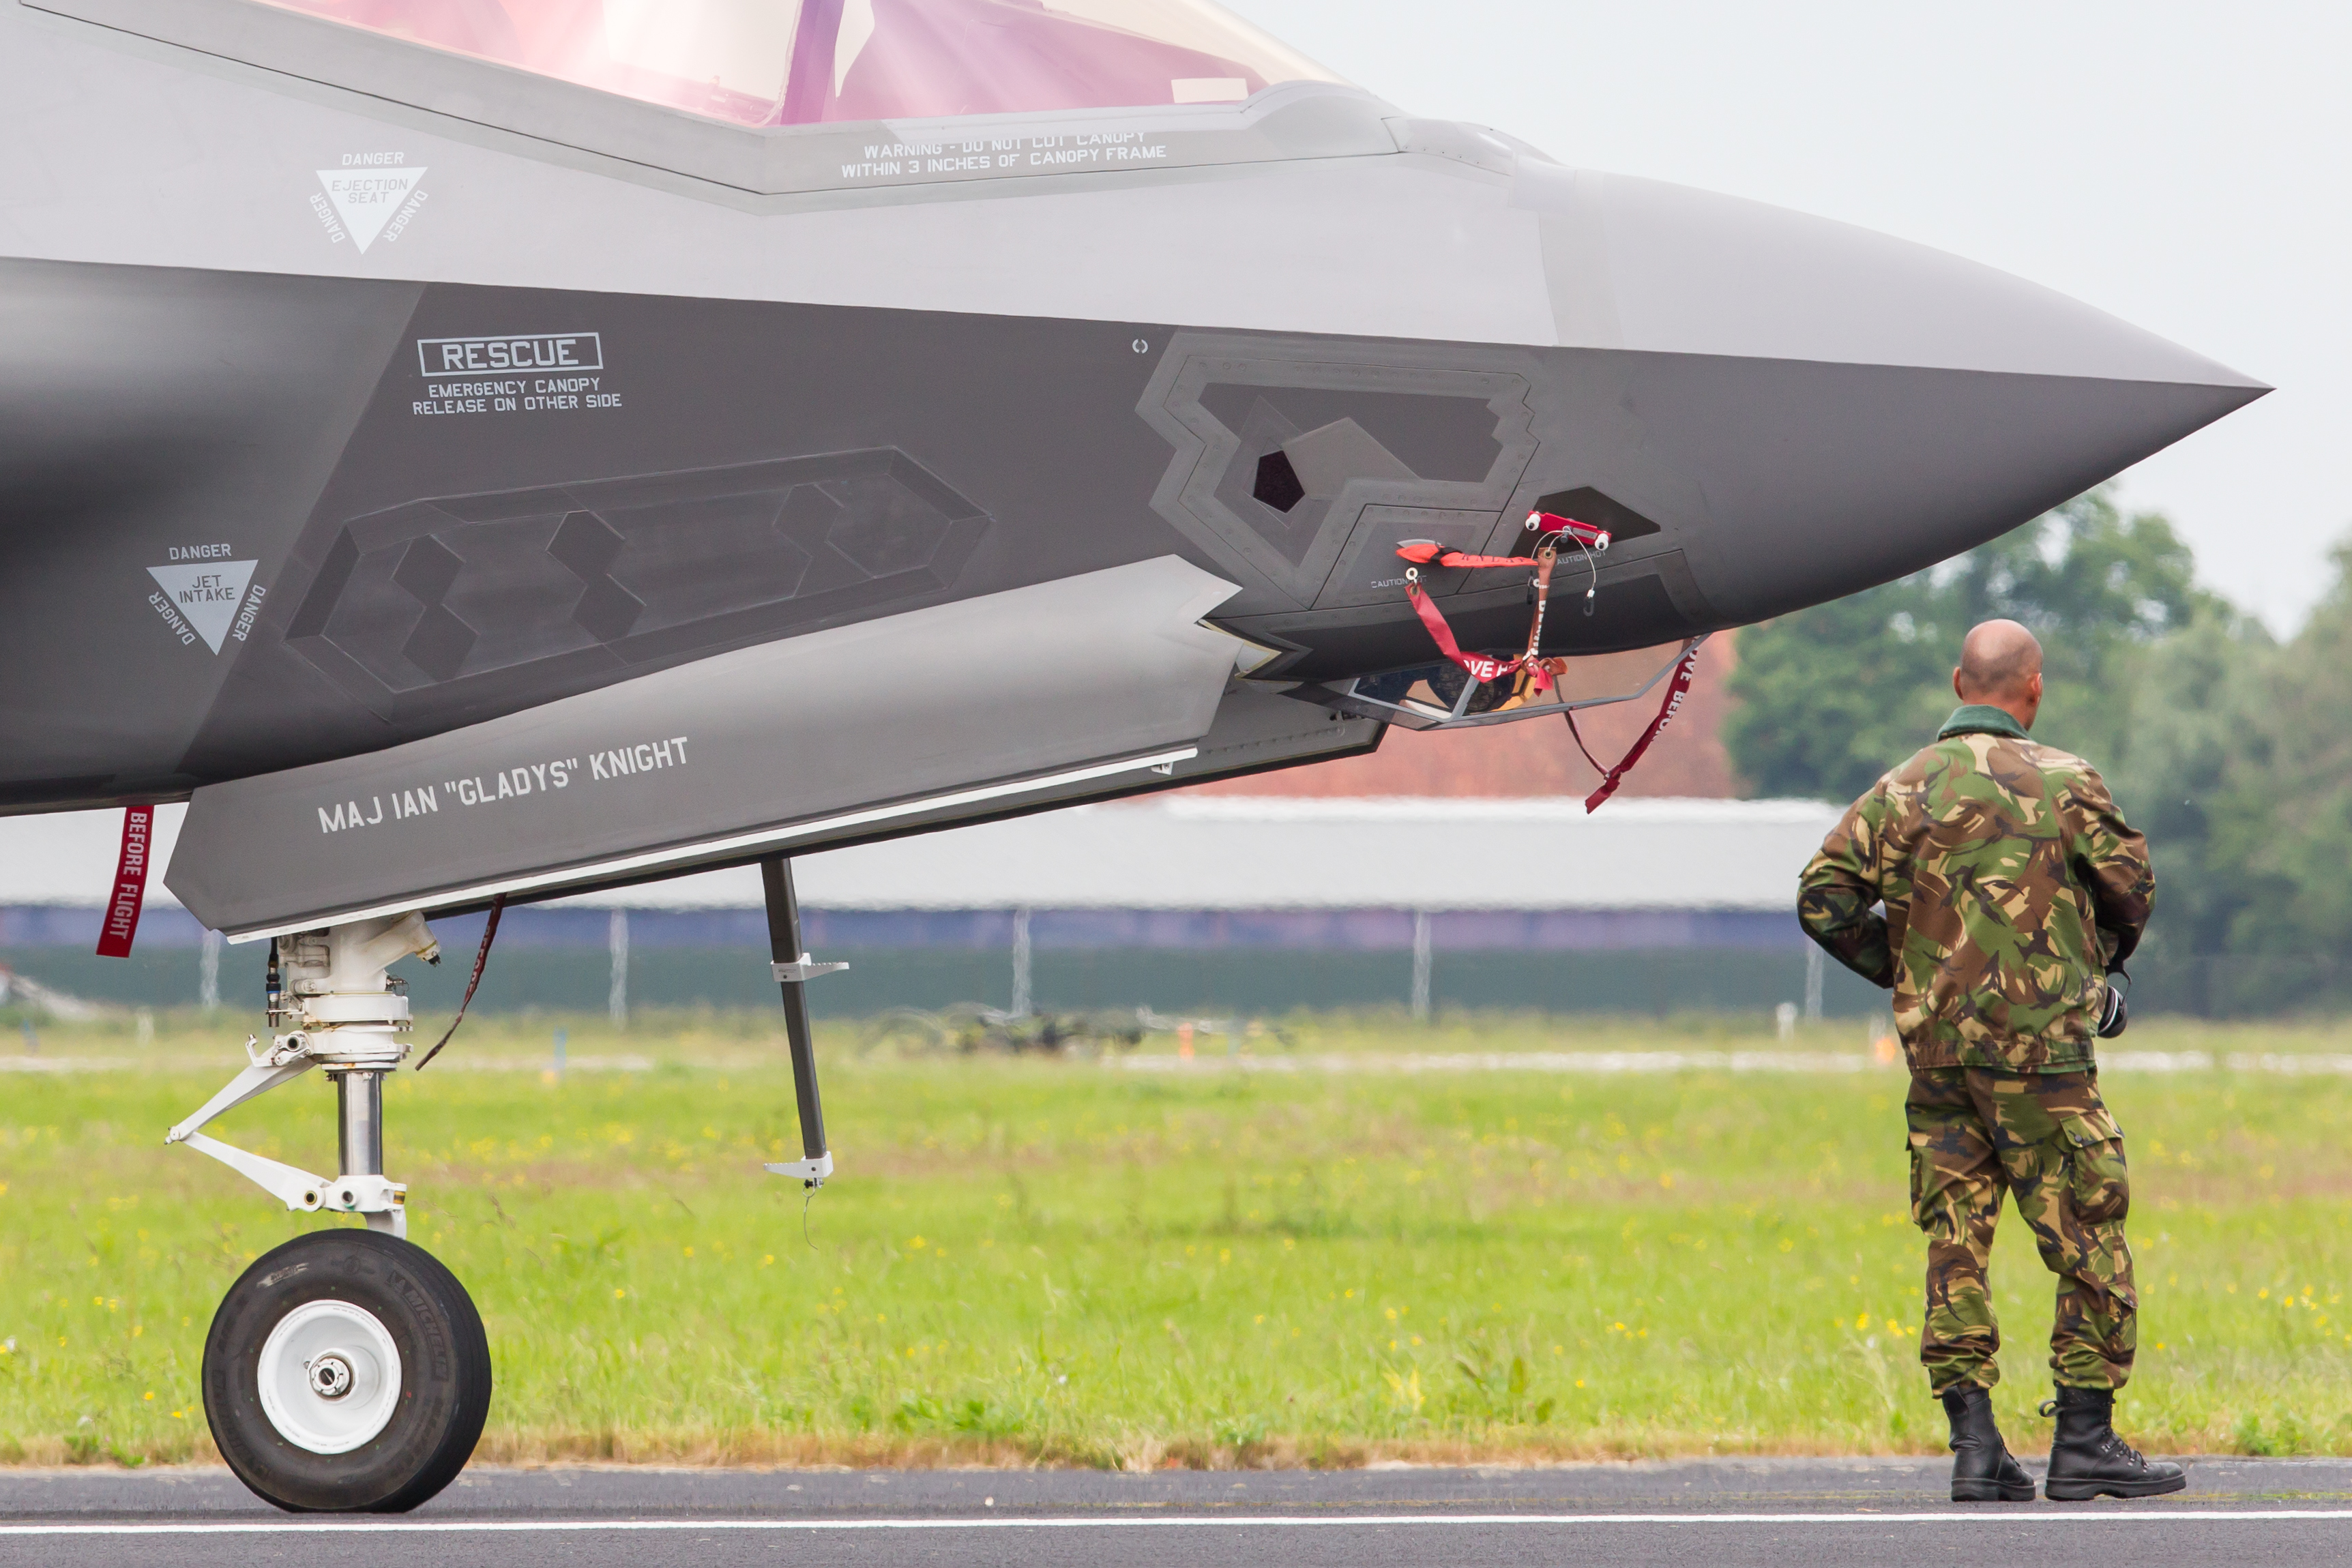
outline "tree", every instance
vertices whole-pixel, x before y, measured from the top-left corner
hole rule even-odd
[[[2352,960],[2352,539],[2332,552],[2337,580],[2301,631],[2269,665],[2264,694],[2262,744],[2246,749],[2237,761],[2225,819],[2214,827],[2216,855],[2247,867],[2249,895],[2231,919],[2228,945],[2232,951]]]
[[[2239,842],[2268,809],[2261,785],[2273,749],[2267,691],[2277,650],[2259,622],[2222,608],[2205,606],[2185,628],[2149,647],[2138,661],[2129,701],[2117,706],[2126,714],[2124,740],[2105,775],[2125,817],[2147,836],[2158,875],[2158,902],[2143,950],[2152,959],[2174,960],[2224,951],[2239,915],[2264,899],[2263,881]]]
[[[1933,590],[1916,575],[1748,629],[1738,634],[1738,660],[1727,686],[1736,704],[1724,724],[1724,740],[1737,771],[1761,795],[1850,800],[1929,734],[1949,706],[1938,694],[1951,664],[1946,639],[1934,623]]]
[[[2030,625],[2044,642],[2046,691],[2034,737],[2088,758],[2104,773],[2127,819],[2147,834],[2158,875],[2157,910],[2135,967],[2156,1006],[2256,1014],[2346,998],[2352,986],[2352,538],[2335,551],[2336,583],[2299,633],[2280,647],[2257,621],[2193,584],[2193,559],[2161,516],[2124,517],[2103,489],[1930,571],[1743,631],[1725,737],[1733,762],[1759,793],[1849,800],[1928,739],[1954,700],[1948,682],[1967,626],[2000,615]]]
[[[2008,618],[2028,625],[2044,644],[2045,696],[2036,737],[2105,766],[2118,765],[2132,740],[2129,694],[2137,688],[2149,648],[2206,614],[2225,622],[2240,619],[2220,597],[2194,587],[2194,556],[2161,514],[2147,512],[2126,517],[2114,504],[2111,487],[2102,486],[1941,568],[1942,628],[1950,633],[1953,663],[1965,629],[1987,619]]]
[[[1726,724],[1725,739],[1734,764],[1759,794],[1848,800],[1927,741],[1955,702],[1948,684],[1967,627],[1997,616],[2021,621],[2044,641],[2046,691],[2037,737],[2096,760],[2119,758],[2131,726],[2128,695],[2153,644],[2205,614],[2229,616],[2226,603],[2193,585],[2193,556],[2158,513],[2123,516],[2104,486],[1949,562],[1858,594],[1744,630],[1728,690],[1739,706]]]

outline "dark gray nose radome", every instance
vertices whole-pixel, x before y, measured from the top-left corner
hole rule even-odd
[[[1629,470],[1620,481],[1702,521],[1708,545],[1692,564],[1717,611],[1740,622],[1885,580],[1972,547],[2101,481],[2269,390],[2249,377],[2045,287],[1934,249],[1837,222],[1657,182],[1522,162],[1514,200],[1535,214],[1560,345],[1627,350],[1576,398],[1591,431],[1547,448],[1544,458],[1616,458]]]

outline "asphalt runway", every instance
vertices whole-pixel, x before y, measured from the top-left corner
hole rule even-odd
[[[221,1469],[0,1471],[0,1563],[247,1568],[257,1562],[303,1568],[416,1562],[440,1568],[601,1568],[646,1564],[938,1564],[1073,1568],[1479,1564],[1976,1564],[2085,1563],[2141,1565],[2352,1563],[2352,1460],[2196,1460],[2189,1492],[2146,1502],[1955,1506],[1944,1500],[1948,1461],[1931,1458],[1729,1460],[1509,1469],[1387,1469],[1328,1472],[752,1471],[644,1468],[474,1469],[427,1507],[399,1520],[285,1515],[262,1505]]]

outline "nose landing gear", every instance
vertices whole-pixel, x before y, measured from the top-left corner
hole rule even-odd
[[[398,1512],[417,1507],[449,1484],[470,1458],[486,1419],[493,1377],[484,1326],[465,1290],[443,1264],[406,1239],[405,1187],[383,1176],[382,1081],[408,1053],[409,1003],[384,967],[412,954],[437,962],[438,946],[417,914],[353,923],[276,938],[270,960],[269,1024],[291,1023],[266,1050],[248,1039],[251,1065],[167,1135],[243,1173],[295,1211],[357,1213],[368,1228],[320,1230],[296,1238],[256,1260],[232,1286],[212,1322],[203,1357],[204,1407],[215,1442],[230,1469],[259,1496],[289,1511]],[[805,950],[789,862],[779,854],[763,862],[773,971],[784,1004],[803,1157],[764,1166],[814,1191],[835,1170],[823,1121],[805,984],[847,965],[815,962]],[[221,1143],[200,1130],[216,1116],[316,1067],[322,1067],[338,1090],[341,1174],[328,1178]]]
[[[493,1381],[486,1335],[475,1305],[448,1269],[406,1239],[405,1187],[383,1176],[382,1080],[408,1052],[409,1003],[384,967],[412,954],[437,962],[438,947],[421,917],[411,915],[278,937],[270,958],[269,1023],[293,1025],[265,1051],[247,1041],[252,1064],[167,1136],[231,1166],[296,1210],[360,1214],[368,1228],[312,1231],[257,1259],[233,1285],[213,1321],[204,1351],[202,1382],[207,1422],[226,1464],[257,1494],[288,1511],[405,1511],[431,1498],[451,1481],[471,1455],[487,1416]],[[338,1089],[340,1174],[327,1178],[223,1144],[198,1130],[222,1113],[316,1067],[322,1067]]]

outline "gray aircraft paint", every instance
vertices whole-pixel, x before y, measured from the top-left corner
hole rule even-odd
[[[234,935],[349,916],[359,910],[460,902],[529,878],[541,889],[564,885],[557,873],[661,851],[680,869],[711,858],[700,846],[841,813],[1190,747],[1209,731],[1239,650],[1232,638],[1199,623],[1234,587],[1170,557],[739,650],[380,752],[195,790],[165,882],[200,920]]]
[[[203,558],[256,561],[240,608],[267,603],[290,546],[365,406],[375,367],[394,351],[421,290],[411,285],[71,267],[0,260],[0,806],[112,798],[122,788],[171,795],[195,783],[180,763],[249,640],[250,626],[233,625],[219,652],[177,632],[150,601],[160,590],[150,570]]]
[[[1218,621],[1282,655],[1258,674],[1324,681],[1429,658],[1387,564],[1402,536],[1507,549],[1528,507],[1561,492],[1595,497],[1654,524],[1599,562],[1592,612],[1553,616],[1547,651],[1585,653],[1654,643],[1791,609],[1927,564],[2008,528],[2261,393],[2247,378],[2044,289],[1918,246],[1729,198],[1560,167],[1505,135],[1406,117],[1352,88],[1293,83],[1244,104],[957,122],[959,134],[1164,136],[1168,168],[961,179],[922,170],[837,190],[811,172],[854,126],[761,132],[712,123],[230,0],[49,0],[1,6],[0,280],[0,393],[39,414],[0,425],[0,474],[37,476],[0,506],[0,649],[18,680],[0,715],[0,810],[144,799],[371,754],[665,677],[702,661],[1173,554],[1238,586]],[[478,413],[419,357],[438,340],[592,334],[595,406]],[[151,604],[157,549],[228,542],[259,590],[216,654]],[[1526,589],[1511,573],[1431,574],[1467,645],[1501,646],[1524,635]],[[370,236],[336,220],[333,170],[397,166],[406,202]],[[1257,463],[1293,446],[1318,492],[1284,510],[1255,498]],[[946,134],[894,121],[875,137]]]
[[[270,467],[271,496],[216,488],[201,467],[173,474],[165,496],[180,521],[230,516],[262,545],[263,635],[204,664],[208,687],[236,671],[211,707],[174,679],[121,680],[121,659],[162,634],[128,599],[27,570],[10,575],[11,624],[45,673],[13,786],[24,804],[176,792],[203,780],[373,748],[626,675],[642,661],[415,693],[400,712],[331,668],[333,649],[291,622],[351,530],[467,489],[476,497],[709,468],[842,455],[885,444],[961,494],[984,497],[996,543],[939,595],[988,591],[1181,544],[1117,497],[1150,479],[1149,425],[1168,444],[1153,507],[1207,565],[1242,581],[1236,625],[1297,654],[1283,672],[1321,678],[1415,661],[1426,652],[1381,569],[1392,539],[1411,532],[1497,549],[1528,504],[1563,486],[1589,486],[1662,521],[1659,535],[1622,544],[1604,568],[1595,616],[1553,621],[1556,652],[1652,643],[1758,616],[1937,559],[2076,490],[2248,395],[2239,387],[2128,381],[2100,383],[1884,366],[1171,331],[1167,327],[463,289],[17,264],[31,329],[19,384],[39,391],[48,423],[19,425],[31,462],[57,427],[153,452],[121,413],[106,355],[122,362],[120,382],[175,396],[178,418],[220,421],[289,389],[325,408],[375,375],[374,401],[278,580],[277,563],[320,461]],[[1236,521],[1233,444],[1205,444],[1185,401],[1202,362],[1223,363],[1222,385],[1434,395],[1456,382],[1497,410],[1491,470],[1423,484],[1377,473],[1337,498],[1295,563],[1247,547],[1271,516]],[[626,408],[513,426],[413,414],[430,384],[409,350],[441,336],[586,327],[598,334],[597,366],[628,392]],[[1441,594],[1478,587],[1462,606],[1465,636],[1509,642],[1523,598],[1515,588],[1438,574]],[[383,319],[351,347],[317,324],[341,286]],[[847,423],[791,413],[792,398],[862,412]],[[413,298],[417,311],[397,340],[384,342],[390,308]],[[130,707],[131,723],[89,727],[69,716]],[[87,371],[60,384],[46,366],[76,354]],[[1840,451],[1838,464],[1786,463],[1785,451]],[[79,482],[104,491],[116,471],[91,463]],[[723,640],[672,651],[675,659],[730,645]],[[301,652],[299,682],[272,672]],[[247,329],[236,311],[284,318]]]
[[[1042,167],[1115,168],[1130,162],[1173,167],[1394,152],[1398,143],[1381,121],[1394,111],[1361,92],[1297,82],[1253,102],[1218,106],[1207,116],[1166,108],[1120,111],[1117,123],[1149,137],[1150,156],[1080,156],[1063,163],[1031,147],[972,149],[995,154],[984,160],[943,154],[945,143],[965,155],[972,119],[814,124],[782,137],[498,64],[404,45],[388,37],[298,13],[263,10],[241,0],[182,0],[166,7],[144,0],[41,0],[37,8],[308,82],[335,84],[405,108],[680,175],[742,197],[1030,177]],[[1021,130],[1090,129],[1105,122],[1098,111],[1022,116]],[[882,154],[884,167],[875,167],[877,141],[900,147],[940,145],[941,154]]]
[[[1209,728],[1191,747],[1191,756],[1171,753],[1165,764],[1125,767],[1000,788],[981,798],[900,803],[877,820],[795,824],[788,847],[796,854],[946,827],[1157,791],[1189,784],[1364,754],[1375,749],[1388,726],[1284,695],[1290,689],[1236,678],[1227,683]],[[616,888],[698,870],[747,862],[764,852],[736,849],[695,855],[685,861],[567,879],[562,885],[566,894]],[[478,907],[479,898],[447,905],[442,912]]]
[[[1220,620],[1286,655],[1261,674],[1324,679],[1425,662],[1428,642],[1399,594],[1391,550],[1403,536],[1506,549],[1538,499],[1581,487],[1654,521],[1603,557],[1592,613],[1553,617],[1547,650],[1578,653],[1657,643],[1775,612],[1928,563],[2031,516],[2250,396],[2242,389],[1734,358],[1195,331],[1143,324],[285,278],[0,261],[0,281],[25,326],[0,356],[39,412],[0,432],[0,463],[45,476],[0,502],[16,570],[0,577],[0,635],[41,678],[13,695],[29,744],[0,755],[0,785],[20,807],[180,793],[195,785],[378,749],[761,641],[1176,551],[1242,586]],[[217,654],[178,640],[152,607],[149,570],[184,541],[217,538],[259,563],[248,624]],[[1474,645],[1523,635],[1525,591],[1508,572],[1432,574]],[[114,573],[60,546],[57,519],[121,518],[124,476],[146,473],[159,519],[124,531]],[[1318,476],[1337,453],[1366,467],[1281,513],[1252,497],[1258,460],[1293,446]],[[572,355],[553,371],[441,371],[513,349]],[[208,455],[247,450],[279,459],[224,466]],[[160,411],[126,418],[126,387]]]
[[[790,209],[751,214],[720,203],[735,188],[680,176],[656,189],[629,176],[662,162],[657,146],[606,157],[539,140],[163,42],[124,29],[170,33],[181,9],[152,0],[108,0],[101,27],[22,5],[0,7],[0,136],[43,152],[0,170],[0,244],[8,254],[236,269],[781,300],[1332,334],[1718,354],[2255,387],[2247,378],[2054,292],[1923,246],[1761,204],[1652,182],[1567,170],[1487,134],[1382,115],[1384,132],[1270,161],[1237,147],[1238,162],[1135,173],[1070,172],[982,183],[940,181],[795,197]],[[310,206],[318,171],[357,152],[394,152],[428,170],[428,202],[395,244],[329,243]],[[495,120],[519,73],[260,6],[212,2],[254,32],[315,34],[469,84],[476,114]],[[950,122],[996,134],[1190,123],[1247,140],[1252,123],[1333,94],[1384,109],[1353,89],[1313,85],[1276,90],[1266,104]],[[786,141],[840,128],[751,131],[657,110],[690,131]],[[553,82],[614,120],[650,108]],[[128,195],[129,169],[184,173]],[[898,138],[937,128],[894,121],[873,131]],[[212,47],[252,56],[260,47],[224,37]]]

